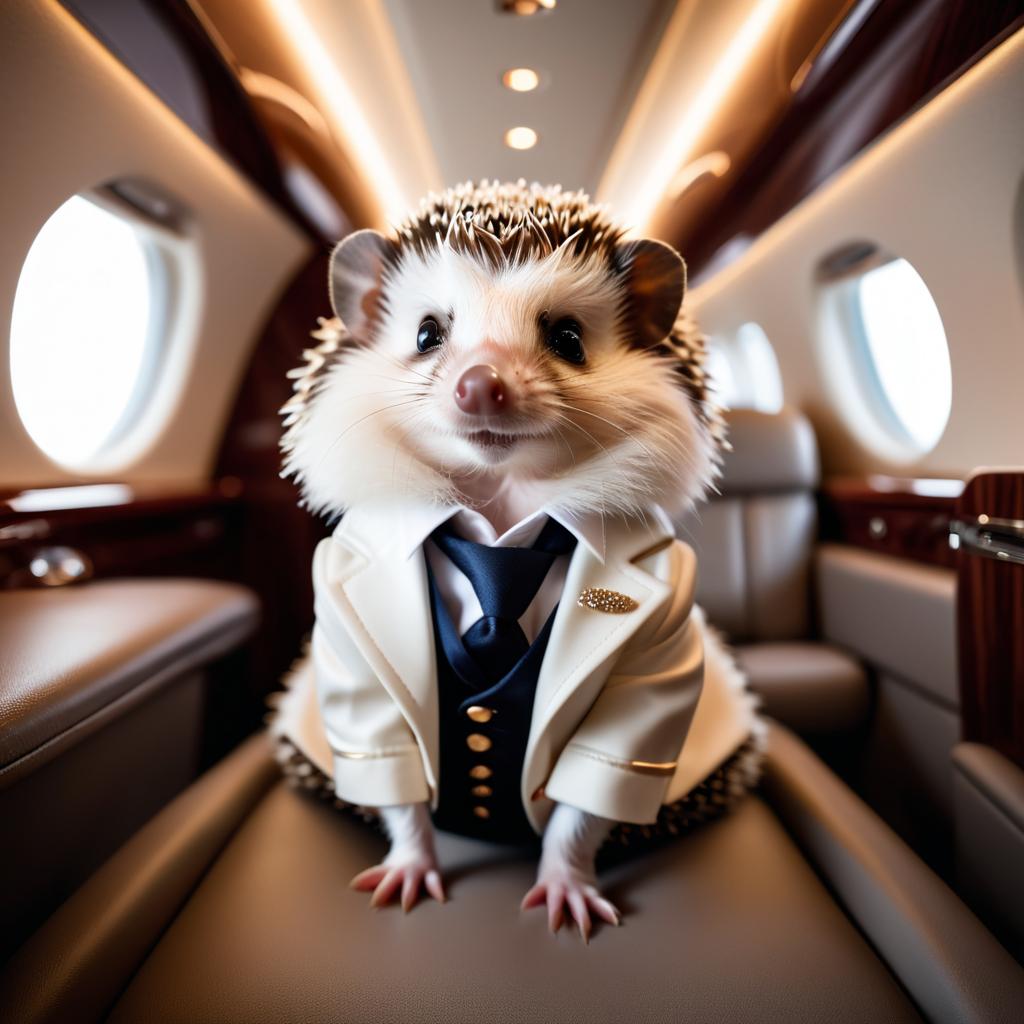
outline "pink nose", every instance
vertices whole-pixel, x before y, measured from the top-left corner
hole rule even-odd
[[[509,395],[498,372],[493,366],[483,364],[470,367],[460,377],[455,387],[454,396],[458,409],[470,415],[494,416],[506,411],[510,404]]]

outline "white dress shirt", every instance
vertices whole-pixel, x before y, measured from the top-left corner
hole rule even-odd
[[[550,518],[554,518],[602,561],[604,557],[604,531],[601,516],[597,514],[573,517],[542,509],[526,517],[499,536],[490,521],[478,511],[462,506],[434,507],[430,513],[406,521],[406,548],[423,546],[444,605],[461,636],[484,614],[471,582],[429,538],[434,529],[451,519],[456,535],[473,542],[496,547],[531,547]],[[532,601],[519,621],[528,642],[532,643],[560,600],[571,555],[557,556]]]

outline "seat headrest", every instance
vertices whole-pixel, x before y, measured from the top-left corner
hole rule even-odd
[[[793,408],[785,407],[777,413],[767,413],[746,409],[737,409],[727,412],[728,436],[733,450],[725,455],[722,476],[717,486],[723,495],[777,491],[810,490],[816,488],[820,478],[818,451],[813,428],[804,415]]]

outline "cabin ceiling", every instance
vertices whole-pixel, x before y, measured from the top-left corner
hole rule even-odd
[[[585,189],[634,231],[668,240],[687,255],[693,280],[721,269],[765,229],[1023,18],[1021,0],[1003,0],[982,6],[943,0],[651,0],[542,0],[554,9],[524,17],[502,13],[496,0],[190,0],[148,0],[137,8],[101,0],[62,0],[206,139],[230,154],[303,229],[320,241],[335,240],[353,228],[398,222],[427,192],[471,178],[528,179]],[[166,73],[166,44],[172,39],[195,59],[207,105],[202,112]],[[501,85],[501,74],[515,66],[536,69],[541,83],[535,92],[515,93]],[[520,125],[537,132],[537,146],[520,152],[504,145],[504,132]]]
[[[427,191],[472,178],[529,179],[587,190],[640,228],[653,223],[656,206],[685,164],[705,153],[704,138],[736,86],[753,87],[756,115],[729,125],[730,140],[758,131],[791,99],[790,77],[856,0],[651,0],[558,0],[555,9],[526,17],[503,14],[493,0],[265,0],[318,76],[322,104],[335,109],[334,127],[363,162],[388,220],[397,219]],[[540,85],[534,92],[515,93],[501,85],[503,71],[526,66],[540,73]],[[539,135],[536,147],[518,152],[503,144],[506,129],[527,125]]]
[[[417,0],[384,0],[445,184],[470,178],[529,179],[594,191],[648,65],[663,26],[674,5],[666,0],[631,0],[627,3],[562,2],[555,10],[528,17],[508,16],[487,0],[454,0],[425,4]],[[538,70],[542,83],[532,92],[518,94],[501,85],[502,72],[519,66]],[[525,125],[536,131],[540,140],[532,150],[516,151],[503,144],[506,129]]]

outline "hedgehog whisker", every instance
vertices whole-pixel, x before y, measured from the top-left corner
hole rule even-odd
[[[570,455],[572,462],[574,468],[577,464],[575,453],[561,429],[557,426],[555,426],[554,431],[559,440],[564,444]]]
[[[412,468],[416,461],[415,455],[402,444],[395,444],[394,449],[392,471],[392,488],[396,486],[397,464],[400,455],[407,455],[408,461],[405,486],[403,490],[407,491]],[[406,424],[420,416],[421,410],[414,410],[398,419],[394,425],[400,436],[401,442],[407,442],[411,432],[405,429]]]
[[[425,382],[418,380],[404,380],[384,374],[363,373],[362,376],[367,377],[371,377],[383,380],[392,381],[396,383],[411,387],[423,387]]]
[[[432,384],[433,380],[429,375],[425,374],[389,353],[378,350],[371,350],[374,356],[381,359],[402,370],[412,373],[421,378],[424,382]]]
[[[628,430],[608,419],[599,415],[566,403],[565,408],[581,414],[591,416],[607,424],[620,432],[632,441],[649,457],[653,459],[653,454],[648,447],[641,442],[632,434]]]
[[[330,444],[319,461],[318,465],[322,463],[335,447],[345,436],[348,432],[366,421],[374,417],[394,409],[409,405],[417,404],[421,399],[416,398],[393,403],[370,412],[356,420],[343,430]]]
[[[429,392],[422,390],[387,389],[374,392],[360,391],[360,397],[374,397],[384,395],[405,398],[424,398],[428,396]]]
[[[592,441],[599,447],[614,461],[615,457],[611,450],[604,445],[598,438],[563,413],[556,414],[558,419],[571,426],[583,434]]]

